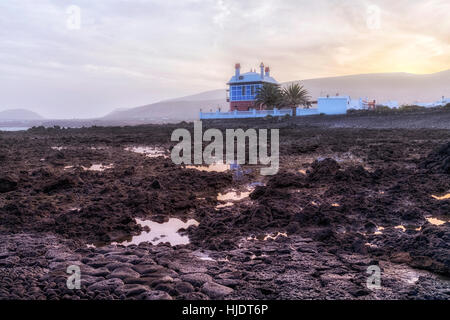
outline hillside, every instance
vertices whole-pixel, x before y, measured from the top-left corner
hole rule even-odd
[[[381,103],[388,100],[395,100],[402,104],[411,104],[419,102],[432,102],[438,100],[443,96],[450,97],[450,69],[439,73],[419,75],[404,73],[392,73],[366,74],[335,77],[301,80],[301,82],[308,90],[313,99],[327,94],[334,95],[338,93],[342,95],[349,95],[353,98],[365,97],[376,100]],[[175,99],[167,100],[152,104],[120,111],[113,112],[105,116],[103,120],[129,120],[168,121],[190,120],[197,119],[200,109],[206,111],[215,110],[219,107],[223,110],[227,110],[229,105],[225,99],[226,87],[224,83],[224,88]]]
[[[40,120],[44,119],[42,116],[32,111],[24,109],[10,109],[8,110],[0,111],[0,121],[23,121]]]

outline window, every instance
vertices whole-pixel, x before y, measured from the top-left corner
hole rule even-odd
[[[246,87],[244,86],[242,86],[242,96],[245,96],[245,91]]]
[[[251,95],[253,96],[255,93],[255,86],[251,86]]]

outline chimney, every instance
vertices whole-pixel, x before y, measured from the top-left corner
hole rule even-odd
[[[265,69],[265,76],[268,77],[270,76],[270,69],[271,68],[267,67]]]
[[[265,78],[264,77],[264,66],[263,62],[261,62],[260,67],[260,71],[261,79]]]
[[[235,66],[235,75],[237,79],[240,75],[240,63],[236,63]]]

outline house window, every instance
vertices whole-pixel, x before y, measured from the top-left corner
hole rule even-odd
[[[245,86],[242,86],[242,96],[245,96]]]
[[[255,86],[252,85],[251,88],[251,95],[253,96],[255,93]]]

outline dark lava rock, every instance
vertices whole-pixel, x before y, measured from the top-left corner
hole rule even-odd
[[[201,291],[213,299],[220,299],[227,295],[231,294],[234,290],[231,288],[218,284],[214,282],[207,282],[202,286]]]
[[[198,287],[209,281],[212,281],[212,277],[206,274],[202,273],[194,273],[192,274],[186,274],[181,276],[181,279],[186,282],[190,283],[195,286]]]
[[[151,187],[154,189],[161,189],[161,185],[159,181],[158,180],[154,180],[151,184]]]
[[[195,289],[194,289],[193,285],[188,282],[179,282],[175,285],[175,289],[179,292],[183,294],[194,292]]]
[[[4,193],[16,190],[17,188],[17,178],[14,177],[10,175],[6,176],[4,176],[0,177],[0,193]]]
[[[450,142],[439,147],[434,150],[424,159],[420,162],[420,167],[425,168],[437,173],[445,173],[450,174]]]
[[[117,278],[110,278],[112,279],[103,280],[99,282],[95,283],[88,287],[89,292],[90,291],[114,291],[116,288],[124,285],[123,281]]]
[[[339,171],[340,167],[338,163],[333,159],[329,158],[325,158],[327,159],[313,161],[312,167],[312,171],[308,178],[311,180],[319,180],[325,178],[325,179],[331,176],[333,176]]]
[[[73,180],[68,177],[62,177],[60,178],[55,180],[49,183],[43,187],[43,192],[48,193],[52,193],[50,192],[61,190],[68,189],[72,187],[74,183]]]

